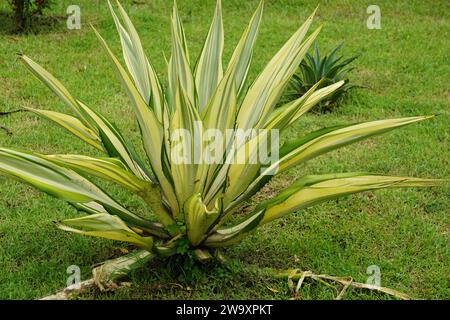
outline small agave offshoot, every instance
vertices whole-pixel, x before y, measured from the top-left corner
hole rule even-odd
[[[321,27],[306,35],[313,21],[314,12],[281,48],[251,84],[247,85],[247,77],[263,11],[263,2],[259,5],[242,35],[226,68],[222,64],[224,36],[220,1],[217,1],[214,16],[200,55],[194,65],[190,59],[182,23],[175,4],[171,19],[172,52],[168,62],[168,84],[163,86],[145,53],[135,27],[118,1],[115,8],[108,2],[120,38],[126,69],[121,63],[98,32],[94,31],[110,60],[118,78],[129,99],[140,129],[145,158],[139,155],[117,127],[99,112],[76,98],[51,74],[25,55],[19,56],[25,65],[64,102],[73,114],[30,108],[25,109],[53,122],[103,153],[103,157],[67,154],[48,155],[0,147],[0,173],[22,181],[70,204],[88,215],[58,222],[58,228],[83,235],[101,237],[133,244],[139,249],[123,257],[109,261],[94,270],[94,278],[100,286],[157,257],[168,257],[187,250],[201,261],[221,257],[219,249],[235,245],[260,226],[297,211],[335,198],[365,191],[384,188],[433,186],[439,184],[439,180],[378,175],[358,172],[303,176],[277,195],[257,205],[252,212],[243,214],[238,209],[266,184],[274,174],[280,174],[322,154],[369,137],[433,117],[418,116],[336,126],[319,130],[286,142],[279,147],[278,159],[268,167],[248,160],[257,152],[254,140],[269,136],[268,132],[285,130],[318,103],[343,85],[343,81],[317,90],[319,82],[299,98],[275,109],[283,91],[318,35]],[[244,162],[182,163],[173,160],[174,132],[180,129],[193,135],[200,125],[201,130],[215,129],[223,132],[254,129],[262,133],[243,142],[232,144],[235,151],[246,150]],[[132,212],[93,182],[93,177],[113,182],[142,198],[155,219],[144,218]],[[219,158],[226,158],[231,146],[227,144]],[[207,146],[203,143],[194,151],[202,153]]]

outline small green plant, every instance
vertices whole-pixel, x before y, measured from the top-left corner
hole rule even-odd
[[[317,43],[314,44],[314,54],[307,53],[305,58],[301,63],[298,70],[293,76],[286,91],[281,101],[285,103],[297,99],[306,93],[318,82],[322,81],[318,88],[326,87],[344,80],[344,84],[327,97],[320,102],[313,108],[312,112],[328,112],[339,106],[344,98],[348,94],[349,90],[358,86],[349,83],[348,73],[355,68],[347,66],[360,56],[356,55],[344,60],[342,56],[338,56],[338,52],[342,48],[343,44],[339,45],[326,55],[322,57],[318,48]]]
[[[8,0],[13,10],[17,29],[22,32],[28,29],[30,25],[31,18],[36,15],[42,15],[44,10],[45,9],[49,8],[52,3],[52,0]]]
[[[320,155],[366,138],[427,119],[433,116],[418,116],[336,126],[319,130],[287,141],[282,146],[271,134],[286,129],[318,103],[344,85],[344,80],[319,89],[319,82],[297,99],[274,109],[283,91],[318,35],[321,27],[306,36],[314,18],[314,12],[278,52],[249,87],[245,85],[263,10],[262,1],[239,41],[226,69],[221,66],[224,37],[220,0],[218,1],[210,29],[197,62],[191,63],[182,22],[175,4],[171,20],[172,54],[168,61],[168,85],[163,88],[151,63],[145,54],[136,30],[122,6],[117,2],[119,16],[108,2],[120,38],[126,69],[121,64],[100,34],[94,30],[112,65],[134,111],[140,130],[144,153],[139,155],[118,128],[99,112],[77,99],[51,74],[25,55],[19,56],[31,72],[61,98],[74,115],[32,108],[25,110],[52,121],[100,152],[103,156],[63,154],[44,154],[0,147],[0,173],[26,183],[68,203],[88,215],[56,222],[60,229],[88,236],[101,237],[132,244],[140,249],[127,255],[107,262],[93,270],[94,281],[101,288],[106,288],[111,281],[142,265],[154,257],[185,256],[202,261],[214,259],[223,261],[221,249],[238,244],[259,227],[297,211],[336,198],[364,191],[401,187],[426,187],[440,184],[439,180],[388,176],[357,172],[302,176],[289,187],[247,212],[240,210],[241,206],[269,182],[271,178]],[[94,183],[93,177],[111,182],[142,198],[148,207],[147,215],[137,215]],[[231,133],[231,139],[215,135],[218,146],[214,151],[217,161],[183,161],[186,155],[201,156],[208,153],[211,144],[206,141],[190,144],[188,137],[207,131]],[[269,164],[251,161],[260,150],[257,141],[267,141],[270,155],[279,154]],[[239,140],[238,132],[255,129],[256,135]],[[242,162],[227,161],[244,151]]]

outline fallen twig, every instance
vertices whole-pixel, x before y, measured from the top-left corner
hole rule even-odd
[[[0,116],[6,116],[14,113],[26,111],[23,109],[16,109],[18,110],[6,111],[0,111]],[[5,131],[7,135],[12,135],[13,133],[10,129],[2,125],[0,125],[0,129]]]
[[[0,129],[4,130],[5,131],[7,135],[11,135],[13,134],[11,130],[8,128],[4,126],[0,125]]]
[[[298,297],[300,289],[305,279],[308,278],[315,280],[330,286],[330,281],[338,283],[342,285],[342,289],[338,293],[335,299],[338,300],[342,299],[346,291],[350,287],[357,289],[362,289],[371,290],[391,295],[403,300],[410,300],[411,298],[406,294],[393,289],[388,288],[369,284],[354,282],[352,277],[339,277],[331,276],[323,274],[318,275],[314,274],[310,271],[303,271],[299,269],[294,269],[281,272],[274,273],[274,278],[281,279],[288,278],[288,285],[290,289],[294,291],[295,296]],[[298,281],[296,288],[293,290],[293,281]]]
[[[0,111],[0,116],[4,116],[9,115],[15,113],[27,111],[24,109],[16,109],[18,110],[6,111]]]

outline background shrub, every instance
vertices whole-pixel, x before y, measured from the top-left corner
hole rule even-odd
[[[35,15],[42,15],[44,10],[52,4],[52,0],[8,0],[12,8],[14,15],[16,26],[18,31],[22,32],[28,29],[30,26],[31,17]]]

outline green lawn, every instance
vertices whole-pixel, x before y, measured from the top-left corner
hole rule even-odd
[[[263,268],[299,268],[319,273],[352,277],[357,281],[365,283],[367,266],[376,265],[381,269],[381,284],[404,292],[415,298],[449,299],[449,188],[384,191],[360,194],[305,210],[266,226],[226,253],[232,262],[230,271],[215,265],[189,267],[177,258],[151,263],[147,268],[132,275],[133,287],[113,293],[90,292],[82,298],[113,299],[290,299],[286,281],[274,281]],[[350,79],[367,88],[354,91],[337,112],[319,116],[311,114],[305,116],[285,135],[298,136],[323,126],[402,116],[442,114],[437,118],[347,147],[310,161],[306,166],[295,169],[273,181],[271,188],[279,188],[301,174],[361,171],[411,176],[449,178],[450,30],[450,12],[447,1],[375,1],[381,8],[382,30],[368,30],[366,9],[373,1],[322,1],[320,5],[315,25],[324,24],[319,40],[320,48],[329,49],[344,41],[344,54],[363,53]],[[82,30],[66,30],[64,20],[52,28],[43,27],[37,35],[11,35],[9,21],[0,13],[0,112],[27,106],[63,111],[65,107],[16,60],[16,52],[23,52],[51,71],[78,97],[114,121],[138,145],[139,134],[126,98],[114,76],[113,69],[88,25],[94,24],[118,54],[120,44],[106,5],[103,1],[77,0],[69,3],[80,5],[82,13]],[[0,177],[0,299],[35,299],[65,286],[68,265],[81,266],[84,279],[88,277],[92,265],[120,254],[124,248],[110,241],[82,237],[57,230],[51,221],[80,215],[72,207],[21,184]],[[0,124],[10,129],[14,135],[8,136],[0,130],[0,146],[26,148],[46,153],[74,153],[95,154],[88,146],[48,122],[29,114],[21,113],[0,118]],[[262,27],[254,55],[251,75],[256,74],[317,5],[317,1],[285,0],[267,0]],[[149,57],[161,76],[165,77],[164,52],[168,57],[170,44],[169,19],[171,0],[122,0],[138,29]],[[214,0],[179,0],[178,5],[184,22],[192,58],[198,55],[214,9]],[[229,58],[240,35],[259,0],[223,0],[225,35],[225,62]],[[325,299],[333,297],[334,292],[323,285],[307,282],[300,293],[304,299]],[[143,210],[141,202],[121,190],[112,188],[112,193],[134,211]],[[388,296],[357,291],[346,293],[346,299],[388,299]],[[65,15],[66,5],[57,5],[50,14]],[[8,9],[2,0],[0,11]]]

